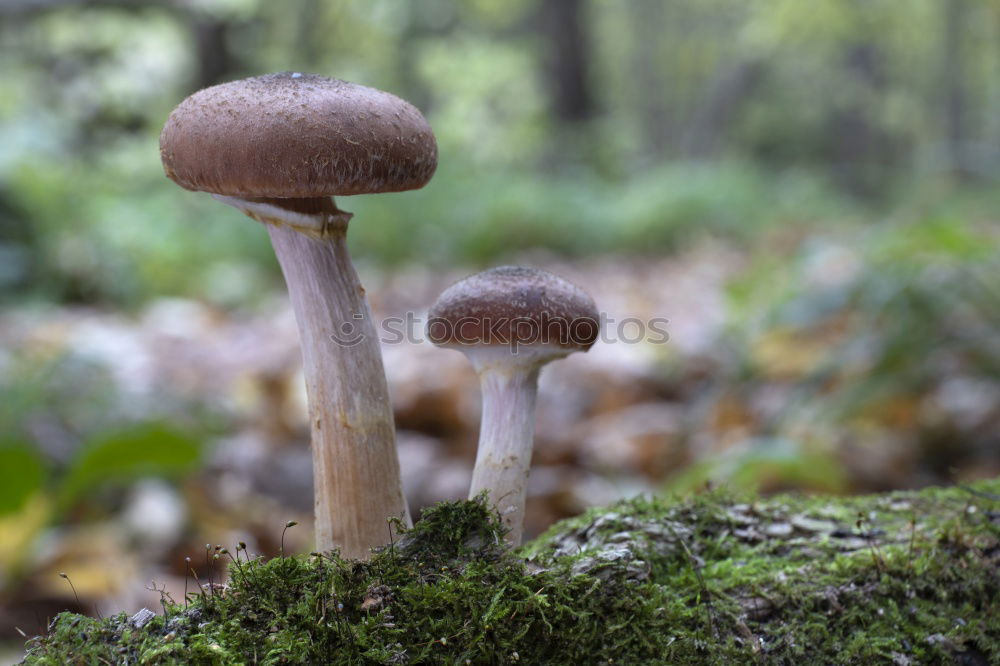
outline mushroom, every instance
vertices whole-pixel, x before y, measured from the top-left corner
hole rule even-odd
[[[599,335],[599,314],[591,297],[575,285],[546,271],[505,265],[464,279],[445,290],[429,310],[426,335],[436,345],[463,351],[480,377],[483,405],[479,444],[470,491],[470,499],[485,490],[508,530],[507,542],[516,547],[521,541],[528,473],[533,445],[535,404],[539,371],[543,365],[576,351],[587,351]]]
[[[410,520],[400,480],[392,414],[378,340],[368,304],[346,247],[346,230],[352,214],[338,209],[332,196],[411,190],[424,186],[436,170],[437,150],[434,136],[424,117],[410,104],[386,92],[312,74],[282,72],[231,82],[200,90],[182,101],[168,118],[159,140],[165,174],[185,189],[206,192],[265,224],[285,278],[300,333],[312,438],[317,550],[339,548],[345,557],[363,558],[392,539],[387,518],[398,518],[408,525]]]

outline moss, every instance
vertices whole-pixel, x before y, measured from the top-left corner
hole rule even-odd
[[[642,499],[619,503],[556,525],[543,536],[514,553],[504,550],[501,526],[482,501],[439,504],[397,542],[366,562],[346,561],[333,554],[255,560],[232,566],[228,588],[195,596],[186,604],[166,604],[167,615],[142,623],[121,615],[101,621],[64,612],[53,622],[48,635],[30,641],[26,663],[183,663],[506,664],[511,663],[662,664],[707,663],[1000,663],[1000,522],[999,481],[968,487],[853,498],[736,497],[715,491],[678,501]]]

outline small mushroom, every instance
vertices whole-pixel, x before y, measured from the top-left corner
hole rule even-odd
[[[481,378],[483,409],[479,443],[469,498],[485,490],[508,530],[507,541],[516,547],[521,541],[528,473],[533,444],[535,403],[539,371],[543,365],[576,351],[585,351],[593,345],[599,334],[599,314],[591,297],[575,285],[546,271],[505,265],[464,279],[445,290],[430,309],[427,325],[427,337],[437,346],[463,351]]]
[[[332,196],[411,190],[422,187],[433,176],[438,158],[434,135],[420,112],[405,101],[381,91],[316,75],[285,72],[255,77],[206,88],[188,97],[170,114],[160,137],[161,158],[167,176],[186,189],[207,192],[265,225],[285,277],[300,333],[312,433],[317,550],[339,546],[344,557],[366,558],[371,548],[390,543],[388,517],[410,521],[400,479],[392,414],[376,330],[365,295],[348,253],[345,236],[351,214],[338,209]]]

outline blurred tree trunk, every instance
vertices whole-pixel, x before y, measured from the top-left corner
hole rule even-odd
[[[590,119],[595,114],[595,102],[589,83],[590,47],[589,36],[585,28],[585,0],[545,0],[540,5],[539,24],[544,42],[545,59],[546,88],[549,92],[551,109],[557,121],[573,123]]]
[[[635,0],[625,4],[631,14],[630,20],[635,38],[632,42],[632,65],[637,85],[635,92],[642,131],[643,145],[643,156],[659,162],[666,157],[673,138],[675,124],[671,112],[670,86],[666,78],[667,69],[661,59],[659,49],[668,27],[667,4],[661,0]]]
[[[884,54],[876,43],[865,41],[848,46],[844,57],[846,101],[831,114],[827,130],[828,158],[833,166],[835,176],[845,190],[859,198],[872,200],[883,192],[891,156],[889,136],[873,122],[873,116],[887,84],[884,68]]]
[[[761,62],[746,60],[733,65],[726,63],[720,65],[708,87],[708,91],[693,116],[690,128],[683,139],[682,150],[685,155],[692,158],[703,159],[715,156],[724,148],[724,139],[740,107],[752,95],[765,69]]]
[[[197,69],[195,85],[199,89],[222,82],[233,70],[233,60],[227,43],[228,22],[222,18],[203,12],[193,12],[186,15],[188,28],[194,40],[197,54]]]
[[[944,4],[942,68],[941,75],[941,88],[944,92],[944,105],[945,139],[949,169],[956,178],[964,178],[969,175],[964,158],[964,143],[966,134],[965,119],[966,102],[964,81],[963,32],[966,23],[967,7],[966,0],[947,0]]]
[[[395,44],[395,73],[398,80],[399,94],[427,114],[432,104],[432,96],[428,87],[422,79],[419,70],[419,49],[422,41],[429,38],[444,38],[453,32],[458,25],[458,12],[452,12],[443,20],[433,23],[429,21],[425,14],[420,12],[418,5],[407,5],[405,21]]]
[[[323,15],[319,0],[300,0],[301,3],[298,10],[297,41],[295,48],[298,53],[298,57],[304,69],[315,70],[319,60],[320,49],[319,36],[322,30],[323,22]]]
[[[542,168],[549,169],[572,164],[584,164],[602,170],[602,141],[594,140],[594,127],[588,122],[596,113],[596,101],[590,85],[589,74],[592,53],[586,22],[587,0],[539,0],[532,22],[535,33],[539,35],[543,89],[547,95],[551,121],[551,132],[541,158]]]

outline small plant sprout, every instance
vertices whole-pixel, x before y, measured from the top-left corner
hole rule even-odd
[[[78,605],[82,607],[82,604],[79,597],[74,585],[68,575],[64,572],[60,572],[58,575],[62,578],[67,581],[70,586],[75,598]]]
[[[73,593],[78,606],[83,606],[74,585],[72,581],[69,577],[65,572],[60,572],[58,575],[62,578],[67,581],[70,586]],[[99,609],[97,609],[97,615],[99,619],[103,619],[102,615]]]
[[[187,568],[195,582],[203,601],[205,598],[204,588],[201,583],[194,568],[190,557],[185,557],[185,561]],[[185,599],[187,599],[187,592],[186,581],[185,584]]]
[[[469,358],[481,380],[483,409],[479,443],[470,492],[470,499],[485,490],[508,531],[507,542],[516,546],[521,541],[528,474],[533,445],[535,404],[539,371],[547,363],[576,351],[585,351],[593,345],[599,335],[599,314],[592,298],[578,287],[559,277],[542,270],[509,266],[496,268],[468,277],[444,291],[428,313],[427,336],[436,345],[461,351]]]
[[[213,568],[210,556],[212,547],[211,544],[205,543],[205,564],[207,572],[209,592],[212,592],[213,588]]]
[[[299,522],[292,520],[286,522],[282,531],[280,545],[280,555],[284,557],[284,544],[285,534],[289,528],[297,526]]]
[[[332,196],[404,191],[423,187],[433,175],[437,164],[437,147],[433,133],[421,113],[405,101],[381,91],[316,75],[284,72],[209,87],[186,98],[170,115],[160,136],[161,159],[167,176],[186,189],[207,192],[265,225],[285,277],[300,334],[312,437],[317,549],[325,551],[339,546],[344,557],[367,558],[372,548],[387,544],[383,522],[388,515],[411,523],[401,484],[392,413],[376,330],[366,297],[347,250],[346,233],[351,214],[338,208]]]
[[[249,564],[250,558],[249,554],[247,551],[247,544],[243,541],[238,541],[236,548],[236,559],[238,563],[240,560],[240,552],[242,551],[246,557]]]

